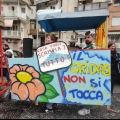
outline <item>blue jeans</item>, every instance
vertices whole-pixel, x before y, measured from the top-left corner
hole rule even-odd
[[[46,106],[48,109],[52,109],[53,107],[53,103],[47,103]]]

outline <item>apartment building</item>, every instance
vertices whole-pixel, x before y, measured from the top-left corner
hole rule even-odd
[[[108,35],[109,41],[114,41],[116,44],[117,48],[120,48],[120,0],[109,0],[109,7],[108,8],[110,13],[109,20],[109,25],[108,23],[109,27],[109,30]]]
[[[5,43],[9,44],[10,48],[14,50],[19,50],[19,47],[22,42],[23,38],[27,38],[28,36],[29,31],[30,27],[29,27],[30,22],[30,18],[29,15],[30,17],[31,6],[29,6],[33,4],[33,0],[2,0],[2,16],[4,16],[5,21],[4,19],[5,26],[3,31],[2,29],[2,37],[3,43]]]
[[[78,0],[34,0],[30,5],[30,9],[31,7],[29,14],[30,24],[28,34],[27,32],[26,36],[28,35],[29,38],[33,38],[33,47],[35,50],[38,46],[46,44],[45,43],[45,37],[47,33],[45,33],[44,29],[37,23],[36,18],[36,12],[37,10],[50,9],[62,9],[63,12],[77,12],[81,11],[80,5],[78,8]],[[78,40],[80,44],[83,48],[85,46],[84,41],[84,35],[85,31],[79,31],[75,32],[77,31],[59,32],[60,31],[56,32],[55,33],[58,38],[58,40],[66,42],[69,46],[71,44],[75,45],[75,42]],[[93,0],[83,0],[80,2],[82,2],[84,6],[83,7],[83,11],[84,9],[86,10],[90,10],[92,9],[94,10],[96,6],[100,6],[99,5],[98,3],[95,7],[95,4],[93,9],[92,7],[94,5],[90,4],[93,2],[97,2],[95,0],[91,1]],[[104,9],[106,7],[106,3],[105,5],[101,3],[101,5]],[[102,9],[98,7],[97,9]],[[38,33],[38,37],[37,39],[37,35]],[[85,5],[85,9],[84,7]],[[38,32],[37,30],[38,28]],[[93,31],[94,33],[94,30]]]
[[[33,38],[33,47],[36,48],[38,47],[36,46],[44,45],[45,37],[45,32],[39,24],[37,24],[36,19],[36,14],[35,14],[37,10],[48,9],[62,9],[63,12],[73,12],[86,11],[100,9],[107,9],[108,7],[108,2],[107,4],[106,0],[35,0],[34,5],[30,7],[32,8],[30,15],[30,26],[29,37]],[[56,32],[56,36],[58,37],[58,40],[66,42],[68,46],[69,45],[73,46],[77,43],[76,42],[80,44],[81,47],[85,47],[84,39],[84,35],[86,30],[82,30],[78,31],[67,31]],[[78,6],[78,1],[81,1],[82,5],[80,6]],[[37,38],[37,31],[38,33],[38,41]],[[96,30],[92,30],[94,34],[95,31]],[[38,31],[36,30],[37,28],[38,26]]]
[[[107,9],[108,7],[108,5],[107,0],[66,0],[62,0],[62,8],[63,12],[73,12],[88,11],[92,10]],[[81,48],[82,46],[82,48],[86,46],[85,43],[84,35],[86,31],[87,30],[77,30],[75,31],[61,32],[61,39],[67,43],[67,44],[71,46],[75,46],[76,43],[78,43]],[[82,3],[79,7],[78,5],[78,1],[79,1]],[[95,29],[90,30],[94,33],[95,33]]]
[[[60,4],[59,0],[35,0],[33,5],[31,5],[30,20],[30,24],[29,37],[32,38],[33,38],[33,48],[36,49],[37,47],[45,44],[45,36],[49,33],[46,33],[42,27],[37,23],[36,18],[36,13],[38,10],[51,9],[58,9],[60,8]],[[59,36],[59,32],[57,32],[55,33],[58,38]],[[37,39],[37,35],[38,33],[38,37]],[[38,32],[37,30],[38,28]]]

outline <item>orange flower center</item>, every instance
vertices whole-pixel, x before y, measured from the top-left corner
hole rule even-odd
[[[32,79],[32,77],[29,73],[25,72],[21,71],[23,72],[18,72],[16,77],[17,77],[20,82],[21,80],[21,83],[26,83],[31,81]]]

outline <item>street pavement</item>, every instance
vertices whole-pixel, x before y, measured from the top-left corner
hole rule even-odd
[[[42,108],[46,105],[43,103],[39,103],[39,105],[35,105],[33,102],[25,101],[12,101],[6,102],[3,100],[0,101],[0,119],[119,119],[120,117],[120,83],[117,83],[115,86],[114,93],[112,97],[112,104],[111,108],[117,111],[115,112],[107,111],[106,106],[91,106],[91,113],[89,115],[83,116],[78,115],[77,111],[83,107],[79,105],[71,105],[57,104],[57,105],[53,111],[48,113],[41,113]]]

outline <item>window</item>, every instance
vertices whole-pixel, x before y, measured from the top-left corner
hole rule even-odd
[[[12,8],[12,11],[14,11],[14,6],[10,7]]]
[[[33,9],[31,9],[31,14],[33,14]]]
[[[31,29],[35,29],[35,26],[33,22],[31,25]]]
[[[55,9],[55,7],[53,6],[49,7],[52,9]]]
[[[25,8],[21,8],[21,12],[24,13],[25,13]]]
[[[17,8],[14,6],[9,6],[9,10],[13,12],[15,12]]]
[[[31,30],[32,29],[36,29],[36,22],[31,22],[30,25]]]
[[[120,41],[119,36],[113,36],[112,38],[111,36],[111,41],[116,43],[120,43]]]
[[[17,7],[15,6],[10,6],[8,7],[10,11],[15,12],[17,12]]]
[[[18,45],[19,44],[15,43],[13,45],[13,50],[17,50],[18,49]]]
[[[12,29],[12,30],[17,31],[17,24],[13,24]]]
[[[114,0],[114,5],[116,6],[120,5],[120,0]]]
[[[117,18],[112,18],[112,26],[116,26],[120,25],[120,17],[115,17]]]

